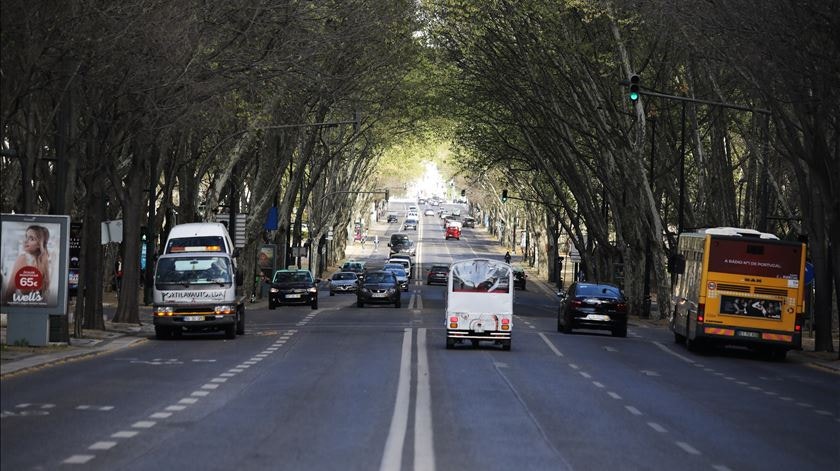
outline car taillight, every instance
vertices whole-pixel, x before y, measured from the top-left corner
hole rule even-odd
[[[570,306],[573,307],[579,307],[583,304],[581,301],[577,300],[573,300],[570,302]]]

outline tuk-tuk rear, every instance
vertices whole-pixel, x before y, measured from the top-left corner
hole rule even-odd
[[[501,346],[503,350],[511,350],[511,334],[513,326],[513,272],[511,266],[503,262],[489,259],[475,258],[455,262],[450,266],[446,310],[447,348],[452,348],[457,344],[470,340],[473,346],[477,346],[480,341],[489,341]]]

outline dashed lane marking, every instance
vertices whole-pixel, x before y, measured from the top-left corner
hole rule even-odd
[[[96,456],[94,455],[74,455],[61,462],[67,464],[86,464]]]
[[[132,424],[132,428],[136,428],[147,429],[155,426],[158,423],[155,421],[139,421]]]
[[[89,450],[108,450],[112,448],[117,445],[117,442],[111,441],[101,441],[95,443],[88,447]]]
[[[675,442],[675,444],[686,452],[693,455],[700,455],[701,453],[696,449],[689,444],[684,442],[678,441],[679,442]]]
[[[111,438],[131,438],[139,434],[139,432],[137,431],[120,431],[111,435]]]
[[[647,426],[648,425],[653,429],[659,433],[667,433],[667,430],[662,426],[657,423],[653,422],[647,422]]]
[[[171,412],[157,412],[150,415],[149,418],[156,419],[165,419],[170,417],[174,414]]]
[[[626,405],[625,407],[631,414],[639,416],[643,413],[636,408],[632,406]]]
[[[621,399],[621,396],[618,394],[614,392],[610,391],[608,391],[607,394],[614,399],[619,400]]]
[[[180,400],[179,399],[179,404],[194,404],[198,402],[198,400],[199,399],[190,397],[191,398],[184,398]]]

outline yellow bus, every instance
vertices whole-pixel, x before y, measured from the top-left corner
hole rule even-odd
[[[675,306],[669,324],[677,343],[684,343],[693,352],[705,344],[713,343],[745,346],[766,352],[772,359],[783,360],[790,349],[801,350],[801,330],[804,318],[804,277],[806,257],[805,244],[798,242],[781,241],[774,235],[747,229],[721,227],[680,234],[677,256],[672,257],[669,268],[676,277],[673,293]]]

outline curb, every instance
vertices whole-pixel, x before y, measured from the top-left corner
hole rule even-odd
[[[106,342],[101,343],[92,348],[76,347],[66,351],[42,355],[37,354],[16,360],[3,362],[0,366],[0,378],[4,379],[12,376],[63,363],[85,359],[145,343],[147,338],[123,335]]]

